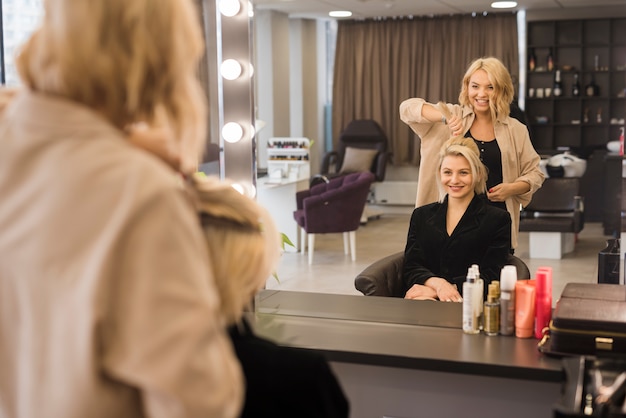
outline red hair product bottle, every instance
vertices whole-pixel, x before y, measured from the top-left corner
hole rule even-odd
[[[544,328],[548,327],[551,319],[552,309],[552,267],[540,267],[536,273],[536,289],[535,312],[535,338],[539,339],[542,338]]]

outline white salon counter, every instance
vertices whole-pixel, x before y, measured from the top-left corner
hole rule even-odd
[[[257,201],[269,211],[277,226],[279,231],[287,235],[295,247],[286,246],[285,251],[298,251],[300,248],[300,233],[299,228],[292,214],[296,209],[296,192],[309,189],[309,178],[305,178],[295,179],[291,180],[284,178],[278,182],[272,182],[268,176],[257,179]]]
[[[560,360],[538,353],[536,340],[502,336],[466,335],[461,330],[461,304],[373,297],[265,290],[256,299],[256,312],[249,315],[258,333],[283,345],[321,352],[329,359],[351,402],[351,418],[412,417],[552,417],[552,404],[558,402],[563,377]]]

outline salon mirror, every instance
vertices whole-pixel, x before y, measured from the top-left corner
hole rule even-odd
[[[324,31],[307,19],[290,19],[278,12],[263,10],[263,12],[255,11],[254,22],[252,26],[254,30],[253,42],[254,50],[252,58],[256,69],[254,80],[255,104],[251,105],[255,110],[255,118],[264,122],[265,128],[257,133],[254,154],[255,158],[262,157],[266,151],[265,147],[270,137],[278,137],[303,136],[297,127],[307,123],[319,124],[319,116],[316,112],[312,112],[311,120],[290,120],[293,109],[303,105],[303,101],[297,97],[302,91],[275,96],[272,89],[286,88],[287,80],[292,80],[289,74],[290,70],[289,57],[276,57],[271,55],[272,37],[269,31],[282,31],[288,33],[288,28],[299,25],[306,31]],[[317,139],[311,158],[311,172],[316,173],[320,163],[320,159],[326,148],[324,142]],[[573,272],[568,280],[573,281],[593,281],[596,277],[581,277],[580,273]],[[332,80],[332,74],[319,75],[314,82],[320,92],[320,83]],[[308,266],[304,260],[301,265],[302,271],[302,276],[306,276],[309,270],[317,268]],[[325,316],[331,313],[319,310],[311,310],[311,315]],[[356,268],[346,280],[351,282],[361,269]],[[398,248],[402,251],[404,244],[404,237],[397,238],[400,242]],[[288,43],[290,38],[284,35],[279,42]],[[536,270],[536,264],[528,263],[532,273]],[[319,138],[323,138],[323,127],[319,127]],[[263,168],[258,166],[260,175],[265,175]],[[301,73],[306,70],[298,66],[297,70]],[[286,281],[291,277],[282,277],[281,280]],[[600,243],[597,252],[604,248]],[[269,108],[273,111],[269,114],[265,111]],[[315,53],[316,51],[305,51],[305,53]],[[263,27],[266,32],[258,31]],[[296,290],[301,291],[306,288]]]

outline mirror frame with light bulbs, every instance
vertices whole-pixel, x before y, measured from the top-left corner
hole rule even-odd
[[[230,179],[239,191],[251,197],[256,197],[256,150],[254,121],[253,68],[251,62],[251,4],[245,0],[220,0],[216,2],[203,0],[205,32],[208,56],[216,59],[209,59],[209,79],[210,137],[218,137],[220,150],[219,169],[220,177]],[[215,63],[216,67],[211,67],[211,63]]]

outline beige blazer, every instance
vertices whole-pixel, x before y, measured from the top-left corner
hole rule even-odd
[[[89,109],[63,99],[21,92],[7,108],[0,122],[0,261],[0,416],[14,418],[237,417],[243,401],[242,372],[219,316],[219,304],[209,268],[207,253],[195,213],[182,189],[180,178],[153,156],[130,145],[118,131]]]
[[[503,181],[507,183],[519,181],[526,181],[530,186],[530,191],[521,195],[512,196],[504,201],[512,221],[511,241],[512,248],[516,248],[519,226],[520,208],[527,205],[530,201],[534,192],[541,187],[545,177],[539,168],[540,158],[532,145],[526,126],[513,118],[508,117],[501,121],[496,121],[494,128],[497,142],[502,154]],[[448,126],[440,122],[433,123],[422,117],[422,110],[425,100],[418,98],[410,98],[400,104],[400,118],[421,138],[419,176],[418,181],[416,207],[437,201],[439,197],[436,175],[438,160],[438,153],[441,146],[450,136],[450,131]],[[446,104],[450,111],[463,119],[464,131],[469,130],[476,116],[470,107],[453,104]]]

